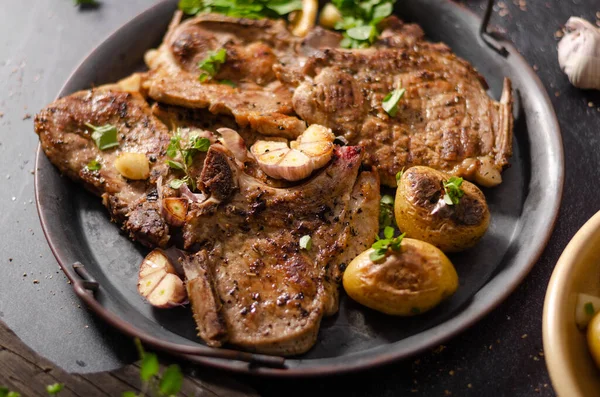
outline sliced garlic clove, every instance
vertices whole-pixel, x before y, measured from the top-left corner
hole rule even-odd
[[[332,142],[334,141],[335,137],[331,129],[317,124],[313,124],[308,127],[296,140],[296,142],[292,142],[292,145],[297,144],[323,141]]]
[[[499,185],[502,181],[502,177],[500,172],[493,162],[491,158],[487,157],[480,160],[480,164],[475,173],[475,182],[480,185],[486,187],[493,187]]]
[[[252,146],[251,151],[263,171],[272,178],[281,179],[285,179],[289,181],[295,181],[303,179],[307,177],[315,170],[322,167],[330,161],[332,155],[334,146],[333,141],[335,137],[331,130],[325,127],[318,125],[311,125],[294,141],[290,142],[291,150],[287,142],[277,141],[258,141]]]
[[[334,145],[330,142],[322,142],[317,142],[305,143],[297,145],[296,149],[307,155],[311,160],[315,169],[320,168],[327,164],[331,158],[333,151]]]
[[[155,307],[164,308],[172,307],[183,303],[187,297],[183,283],[166,254],[161,249],[155,249],[147,255],[140,266],[137,289],[140,295],[147,299],[147,301]]]
[[[143,180],[148,178],[150,173],[149,162],[145,154],[141,153],[122,152],[113,163],[118,172],[124,177],[131,180]]]
[[[165,219],[167,223],[173,226],[178,227],[182,226],[185,222],[186,217],[188,210],[188,199],[183,197],[170,197],[162,199],[161,214]]]
[[[281,178],[290,181],[297,181],[308,177],[314,169],[311,159],[303,153],[294,149],[290,149],[278,165],[278,172]]]
[[[166,274],[165,276],[147,297],[149,303],[158,308],[169,308],[181,305],[187,299],[187,293],[183,281],[177,276],[173,274]]]

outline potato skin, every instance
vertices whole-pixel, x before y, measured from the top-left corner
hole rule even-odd
[[[346,269],[343,278],[343,286],[349,296],[353,299],[367,307],[387,314],[401,316],[411,316],[425,312],[437,306],[440,302],[454,293],[458,287],[458,278],[455,268],[443,252],[429,243],[404,237],[401,246],[401,250],[397,252],[390,250],[386,258],[375,263],[370,260],[369,256],[373,249],[366,250],[354,259]]]
[[[477,186],[467,181],[463,181],[461,188],[465,193],[457,205],[443,205],[438,210],[434,211],[439,201],[443,200],[444,192],[443,184],[452,176],[443,172],[422,166],[415,166],[405,171],[399,181],[395,201],[395,216],[398,227],[408,237],[417,239],[431,243],[445,252],[458,252],[473,247],[485,233],[489,225],[490,219],[490,213],[484,195]]]

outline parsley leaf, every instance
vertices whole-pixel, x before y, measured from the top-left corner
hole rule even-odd
[[[142,345],[140,340],[136,337],[135,342],[136,346],[141,359],[140,368],[140,377],[143,381],[147,382],[159,372],[159,364],[157,356],[153,353],[149,353],[145,352]]]
[[[189,171],[189,167],[193,164],[193,157],[199,152],[207,152],[210,146],[210,139],[193,135],[189,139],[188,144],[182,147],[182,138],[179,129],[176,134],[171,137],[169,145],[167,146],[166,155],[174,160],[168,159],[166,162],[171,169],[182,171],[185,173],[185,177],[181,179],[175,179],[170,182],[170,186],[174,189],[177,189],[184,183],[190,186],[192,190],[196,190],[196,184]],[[174,159],[179,156],[182,160],[176,160]]]
[[[382,259],[386,256],[389,249],[396,251],[400,250],[401,243],[406,233],[404,233],[394,238],[394,228],[388,226],[384,228],[384,239],[378,239],[371,247],[374,251],[370,253],[369,257],[371,261],[376,262]]]
[[[343,48],[365,48],[374,43],[381,33],[377,26],[383,19],[392,14],[393,10],[393,6],[396,0],[332,0],[332,4],[337,8],[342,16],[342,20],[336,23],[335,29],[343,32],[344,37],[340,44]]]
[[[220,49],[209,53],[203,60],[198,63],[198,68],[204,71],[200,76],[199,79],[202,82],[213,78],[217,74],[220,69],[221,65],[225,63],[227,54],[225,48]]]
[[[276,19],[298,10],[302,10],[302,0],[179,0],[179,9],[189,15],[195,15],[201,13],[210,12],[222,14],[234,17],[254,19],[267,18]]]
[[[386,113],[392,117],[395,117],[398,111],[398,104],[400,100],[404,95],[406,91],[403,87],[400,89],[396,89],[387,94],[384,98],[382,102],[382,106]]]
[[[236,87],[236,85],[233,81],[226,79],[224,79],[219,81],[220,84],[224,84],[230,86],[234,88]]]
[[[394,200],[393,196],[389,195],[385,195],[381,197],[380,202],[379,225],[380,229],[383,228],[394,225],[395,224],[394,213]]]
[[[178,365],[174,364],[167,367],[167,368],[162,375],[159,385],[159,390],[161,395],[165,396],[169,396],[176,395],[181,389],[183,381],[183,376]]]
[[[590,316],[593,316],[595,312],[593,303],[589,302],[587,302],[584,306],[585,313]]]
[[[460,198],[463,198],[464,192],[460,187],[463,182],[463,178],[459,177],[452,177],[446,182],[444,182],[443,186],[445,191],[445,195],[443,197],[444,202],[448,205],[456,205],[460,202]]]
[[[100,3],[96,0],[74,0],[74,5],[79,6],[98,6],[99,4]]]
[[[101,169],[102,165],[98,161],[94,159],[95,160],[91,160],[86,166],[86,168],[90,171],[97,171]]]
[[[119,146],[119,144],[117,136],[118,132],[116,127],[112,125],[108,124],[98,127],[93,125],[89,123],[84,124],[93,131],[91,137],[95,142],[97,146],[100,150],[104,150]]]
[[[403,170],[400,170],[397,174],[396,172],[396,176],[395,176],[397,184],[398,184],[404,173],[404,168],[401,169]]]
[[[54,384],[46,386],[46,390],[49,395],[55,395],[62,391],[64,387],[64,384],[60,383],[54,383]]]
[[[307,235],[305,235],[301,237],[299,243],[301,249],[310,250],[312,247],[312,240],[311,236]]]

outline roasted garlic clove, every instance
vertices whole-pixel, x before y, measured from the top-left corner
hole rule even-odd
[[[318,0],[302,0],[302,10],[295,12],[291,14],[290,19],[291,24],[290,29],[293,35],[300,37],[306,36],[309,31],[314,27],[317,14],[318,10]]]
[[[247,157],[247,150],[246,145],[244,140],[235,130],[228,128],[220,128],[216,130],[220,135],[219,141],[226,147],[230,150],[236,159],[242,163],[246,161]]]
[[[125,178],[133,180],[143,180],[148,178],[150,172],[148,159],[145,154],[141,153],[122,152],[113,163],[118,172]]]
[[[260,168],[268,175],[277,179],[284,179],[290,181],[295,181],[303,179],[307,177],[315,170],[322,167],[330,161],[333,151],[333,141],[335,137],[331,130],[325,127],[318,125],[311,125],[294,141],[290,142],[291,149],[285,141],[258,141],[252,146],[251,151],[257,161]]]
[[[567,74],[569,80],[574,86],[584,89],[600,89],[600,29],[584,19],[576,17],[570,17],[565,26],[566,33],[558,45],[558,58],[561,69]]]
[[[177,273],[166,254],[161,249],[155,249],[146,256],[140,267],[138,282],[138,292],[152,305],[159,308],[170,308],[181,304],[186,300],[187,296],[183,282]]]
[[[183,197],[169,197],[162,200],[162,205],[161,212],[167,223],[173,226],[178,227],[182,226],[185,221],[188,209],[188,199]]]
[[[342,20],[342,16],[339,10],[331,3],[327,3],[322,9],[320,13],[319,20],[320,25],[326,28],[330,29],[334,29],[337,23]]]

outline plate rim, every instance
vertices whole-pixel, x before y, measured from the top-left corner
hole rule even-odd
[[[308,367],[293,367],[284,369],[230,365],[228,360],[224,360],[179,353],[174,353],[170,345],[176,345],[175,343],[164,341],[138,329],[115,313],[111,313],[98,302],[85,290],[78,286],[71,270],[72,264],[63,259],[60,246],[49,232],[44,206],[40,201],[39,190],[42,182],[37,171],[39,163],[45,155],[39,142],[36,153],[34,186],[36,206],[44,235],[52,252],[61,268],[73,284],[76,293],[94,313],[120,331],[132,337],[138,337],[147,345],[193,362],[234,372],[254,375],[280,377],[295,377],[318,376],[354,372],[380,366],[411,357],[448,340],[469,328],[488,314],[507,298],[522,282],[539,259],[548,243],[557,220],[564,188],[564,151],[561,132],[556,113],[545,88],[537,75],[510,41],[495,39],[509,51],[509,55],[526,76],[526,85],[535,88],[541,93],[542,107],[550,111],[547,122],[549,127],[548,145],[554,149],[557,162],[556,179],[553,193],[556,200],[551,202],[546,231],[543,236],[538,236],[539,243],[526,259],[526,265],[510,270],[510,277],[501,292],[495,294],[494,298],[474,308],[472,304],[466,304],[457,314],[430,328],[402,340],[385,345],[386,351],[372,352],[385,346],[380,346],[343,356],[345,362],[333,364],[318,364]],[[163,0],[145,9],[108,35],[84,57],[71,73],[55,99],[70,93],[66,89],[72,79],[98,48],[121,33],[126,28],[152,11],[169,3],[174,3],[174,0]],[[414,347],[397,352],[393,348],[394,344],[418,337],[422,338],[425,333],[429,336],[426,342],[416,342]],[[439,0],[446,5],[459,9],[475,21],[482,20],[474,12],[459,4],[453,3],[449,0]],[[500,281],[495,273],[473,297],[477,296]],[[339,357],[312,359],[306,361],[333,360]],[[304,361],[300,358],[289,358],[285,361]],[[444,327],[443,331],[439,333],[439,327]]]

